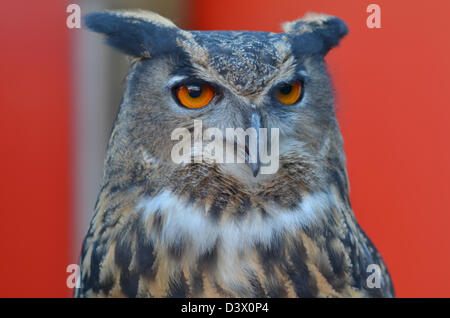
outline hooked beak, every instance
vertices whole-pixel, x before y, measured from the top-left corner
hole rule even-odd
[[[256,177],[260,171],[261,166],[260,153],[260,129],[262,126],[261,121],[261,117],[258,113],[254,112],[252,112],[250,120],[250,127],[254,129],[256,132],[256,158],[254,158],[255,153],[253,156],[249,153],[249,149],[246,145],[246,162],[247,164],[251,169],[254,177]]]

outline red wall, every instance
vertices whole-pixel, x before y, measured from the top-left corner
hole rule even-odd
[[[327,57],[337,92],[338,111],[345,142],[351,186],[351,197],[356,216],[385,258],[392,275],[398,296],[450,297],[450,190],[450,40],[450,1],[436,1],[380,0],[372,1],[350,0],[343,1],[327,0],[268,0],[248,1],[237,0],[223,1],[195,0],[192,20],[196,29],[238,29],[259,30],[280,32],[280,22],[298,18],[308,11],[321,12],[338,16],[347,21],[351,34]],[[381,5],[382,29],[368,29],[366,25],[366,8],[371,2]]]
[[[69,171],[70,166],[69,147],[69,64],[68,30],[65,26],[65,1],[2,1],[0,15],[0,198],[0,297],[28,296],[67,296],[66,276],[65,272],[69,257]]]

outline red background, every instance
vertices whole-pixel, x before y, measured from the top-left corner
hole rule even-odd
[[[66,285],[66,267],[69,262],[70,233],[69,229],[70,211],[70,146],[70,67],[68,30],[65,26],[66,8],[64,1],[53,1],[46,4],[42,1],[3,1],[1,5],[0,24],[0,186],[0,296],[15,297],[33,297],[68,296]]]
[[[356,216],[385,258],[392,275],[398,297],[450,297],[450,237],[448,233],[450,222],[450,193],[448,184],[450,177],[450,108],[450,42],[448,36],[450,29],[450,1],[374,1],[381,6],[382,29],[368,29],[366,25],[366,7],[373,1],[294,0],[235,0],[227,1],[193,0],[190,9],[193,29],[237,29],[279,31],[280,22],[298,18],[308,11],[322,12],[341,17],[349,25],[350,33],[327,57],[337,93],[338,113],[344,137],[351,185],[351,197]],[[71,175],[70,82],[69,30],[65,26],[65,2],[3,2],[0,23],[0,150],[0,210],[0,296],[68,296],[65,284],[70,242]]]

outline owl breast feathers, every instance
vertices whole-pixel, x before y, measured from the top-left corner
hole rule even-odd
[[[283,33],[236,31],[184,31],[160,15],[143,11],[109,11],[87,15],[85,25],[91,30],[105,34],[107,43],[133,57],[125,92],[111,135],[106,156],[102,185],[95,208],[95,213],[83,245],[81,261],[81,287],[75,292],[78,297],[391,297],[394,293],[386,266],[374,246],[356,222],[349,200],[349,188],[341,136],[334,110],[333,94],[323,57],[348,31],[341,19],[324,15],[310,14],[299,20],[283,24]],[[209,151],[205,140],[197,137],[207,135],[213,130],[216,143],[236,150],[236,162],[222,161],[217,149]],[[175,146],[194,146],[181,161],[174,160]],[[229,129],[254,132],[242,139],[228,137]],[[276,161],[275,169],[268,173],[268,165]],[[183,135],[173,139],[175,131],[182,131]],[[269,155],[271,163],[263,159]]]

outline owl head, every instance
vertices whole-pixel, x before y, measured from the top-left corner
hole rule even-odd
[[[334,113],[333,93],[326,70],[324,56],[349,31],[342,20],[326,15],[308,14],[303,19],[283,24],[283,33],[239,31],[188,31],[180,29],[170,21],[154,13],[145,11],[106,11],[85,16],[85,24],[90,30],[105,34],[107,43],[134,58],[127,80],[127,86],[110,141],[105,170],[107,174],[119,170],[135,176],[148,165],[157,165],[162,175],[152,177],[165,182],[181,182],[179,178],[193,178],[197,175],[211,173],[226,178],[233,178],[245,183],[264,183],[282,176],[299,177],[301,182],[312,187],[325,173],[323,167],[329,166],[331,161],[342,161],[341,137]],[[203,160],[178,163],[173,160],[174,147],[189,134],[193,137],[189,142],[196,154],[201,153],[208,158],[204,140],[199,153],[194,150],[200,146],[194,142],[200,133],[205,141],[208,129],[214,129],[215,135],[208,140],[220,140],[226,148],[238,149],[235,156],[244,158],[233,163]],[[241,129],[246,131],[250,128],[255,129],[256,155],[249,153],[250,137],[227,139],[227,129]],[[277,167],[270,173],[261,173],[262,167],[274,164],[260,159],[263,151],[276,155]],[[187,134],[174,140],[174,131],[181,130]]]

